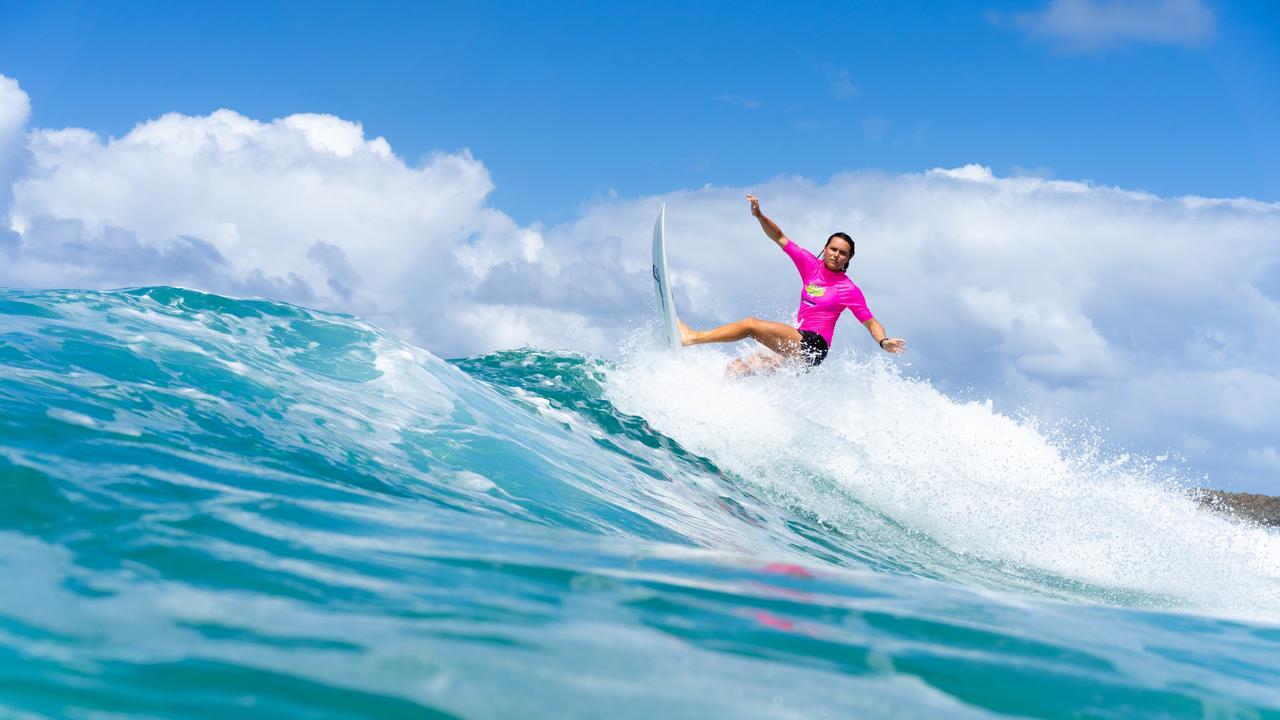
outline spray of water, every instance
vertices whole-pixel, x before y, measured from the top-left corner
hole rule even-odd
[[[890,362],[838,354],[816,370],[734,380],[723,377],[727,355],[715,348],[693,348],[679,357],[650,351],[636,343],[608,374],[606,393],[619,410],[645,417],[653,427],[737,476],[742,482],[853,539],[858,559],[892,569],[1001,589],[1015,588],[1060,597],[1276,621],[1280,616],[1280,536],[1201,510],[1178,480],[1174,466],[1131,458],[1107,460],[1094,438],[1044,432],[1033,423],[996,413],[989,403],[954,401],[922,380],[905,377]]]

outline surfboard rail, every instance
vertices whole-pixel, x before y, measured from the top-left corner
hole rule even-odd
[[[652,248],[652,272],[661,330],[661,339],[672,351],[679,352],[682,348],[668,270],[665,236],[665,202],[660,208],[654,228]]]

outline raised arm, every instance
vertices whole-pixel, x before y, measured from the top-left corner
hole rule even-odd
[[[777,224],[776,224],[762,213],[760,207],[759,200],[753,195],[749,194],[746,196],[750,203],[751,212],[758,220],[765,234],[777,244],[781,248],[785,249],[788,239]]]

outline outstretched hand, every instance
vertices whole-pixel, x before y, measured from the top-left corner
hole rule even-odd
[[[895,338],[887,338],[881,345],[882,349],[889,353],[900,354],[904,352],[906,348],[906,340]]]
[[[761,217],[761,212],[759,200],[756,196],[749,194],[745,195],[749,201],[752,215],[758,218]]]

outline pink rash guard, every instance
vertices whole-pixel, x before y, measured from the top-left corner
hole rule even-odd
[[[804,285],[797,314],[799,330],[818,332],[830,346],[836,322],[841,312],[847,307],[861,324],[872,319],[873,315],[867,306],[863,293],[845,274],[833,272],[827,269],[822,261],[793,242],[788,237],[784,250],[796,266]]]

